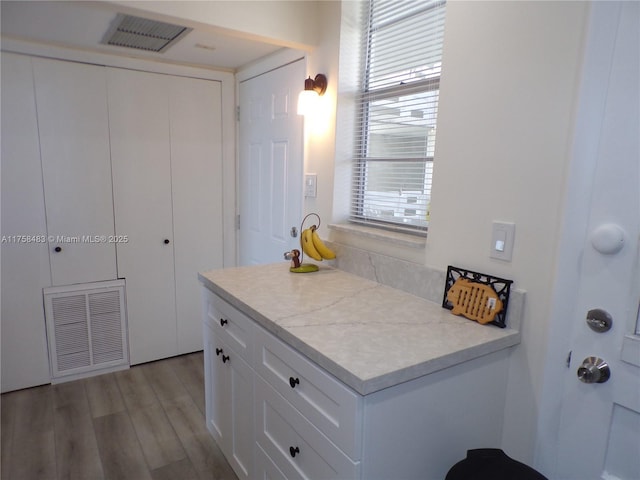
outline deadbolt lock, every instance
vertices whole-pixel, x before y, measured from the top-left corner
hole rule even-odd
[[[577,371],[577,375],[580,381],[590,384],[593,383],[605,383],[610,377],[611,373],[608,364],[603,360],[594,356],[590,356],[585,359]]]
[[[588,311],[587,315],[586,320],[587,325],[594,331],[598,333],[603,333],[608,331],[611,329],[613,321],[611,315],[607,311],[600,309],[593,309]]]

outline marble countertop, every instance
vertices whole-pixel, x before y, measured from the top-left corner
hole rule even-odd
[[[319,272],[303,274],[290,274],[288,262],[275,264],[222,269],[200,273],[199,278],[203,285],[362,395],[366,395],[520,343],[520,334],[516,330],[480,324],[453,314],[438,304],[381,284],[326,266],[321,266]]]

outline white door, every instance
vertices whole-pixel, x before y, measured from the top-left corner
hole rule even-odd
[[[109,121],[111,136],[116,234],[127,240],[117,244],[118,277],[126,279],[127,307],[131,363],[136,364],[176,355],[177,347],[171,178],[168,76],[149,73],[108,68],[109,103]]]
[[[302,194],[303,162],[303,120],[296,112],[297,95],[301,89],[305,75],[304,62],[300,60],[245,81],[240,84],[240,135],[239,196],[240,228],[239,235],[239,260],[241,265],[246,265],[282,261],[284,253],[299,245],[299,236],[291,237],[291,227],[299,228],[302,217],[303,198]]]
[[[42,288],[51,285],[48,248],[46,241],[46,223],[36,108],[31,57],[2,52],[1,57],[1,189],[1,297],[1,387],[2,392],[48,383],[50,379],[49,363],[43,307]],[[19,239],[20,235],[31,235],[31,239]]]
[[[578,159],[589,172],[583,175],[591,183],[590,194],[583,197],[586,226],[583,245],[574,245],[580,253],[573,278],[577,284],[570,348],[571,354],[559,419],[557,465],[553,479],[572,480],[616,479],[635,480],[640,479],[640,339],[637,328],[640,293],[639,237],[640,229],[640,2],[593,2],[582,102],[588,106],[581,112],[593,114],[578,121],[586,135],[576,147],[587,155],[586,143],[594,146],[593,161]],[[578,370],[587,357],[597,357],[607,362],[611,377],[604,383],[585,383],[578,378]],[[612,329],[599,334],[586,324],[587,312],[596,309],[606,311],[612,318]],[[593,380],[599,375],[582,369],[584,380]],[[571,281],[572,274],[563,279]],[[599,317],[593,311],[591,317]]]
[[[46,211],[52,279],[53,286],[116,279],[115,243],[109,241],[114,232],[114,225],[106,81],[104,67],[36,58],[33,62]]]
[[[173,205],[173,219],[178,354],[202,350],[202,312],[200,302],[200,284],[197,277],[197,272],[223,267],[223,240],[222,219],[223,213],[222,190],[222,151],[221,82],[181,77],[170,77],[170,93],[171,184]]]

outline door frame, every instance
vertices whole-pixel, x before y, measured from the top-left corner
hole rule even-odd
[[[534,464],[537,469],[546,474],[553,475],[558,471],[559,447],[559,432],[564,405],[569,355],[572,349],[573,331],[576,326],[576,316],[583,312],[575,312],[575,306],[579,295],[580,269],[584,246],[589,244],[591,197],[595,184],[595,173],[598,162],[600,135],[607,104],[608,86],[616,40],[617,22],[620,6],[619,2],[591,2],[584,38],[583,65],[576,96],[575,125],[571,149],[571,160],[566,175],[567,179],[562,222],[558,239],[557,259],[550,315],[548,340],[537,426]],[[640,335],[636,335],[636,316],[624,326],[626,346],[640,352]],[[636,268],[640,268],[638,241],[632,232],[627,232],[626,247],[635,250]],[[640,279],[636,278],[631,291],[640,291]],[[575,371],[576,358],[570,366]],[[578,381],[574,374],[572,379]]]
[[[236,93],[235,100],[236,112],[242,111],[243,107],[240,103],[240,84],[245,81],[285,66],[296,61],[304,61],[304,70],[307,71],[308,63],[307,53],[301,50],[293,49],[282,49],[271,55],[267,56],[248,66],[238,71],[235,76],[235,89]],[[240,137],[241,137],[239,116],[236,113],[235,124],[235,137],[236,141],[235,146],[235,208],[233,217],[235,238],[234,250],[235,256],[235,265],[240,265],[240,232],[239,228],[240,202]],[[303,154],[303,172],[305,167],[305,159]],[[304,151],[304,140],[303,138],[303,153]],[[300,79],[301,85],[304,79]]]

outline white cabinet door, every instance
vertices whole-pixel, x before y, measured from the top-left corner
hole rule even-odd
[[[114,226],[106,83],[104,67],[36,58],[33,64],[46,210],[48,235],[55,237],[49,244],[53,285],[62,285],[112,279],[116,279],[115,244],[108,241],[114,232]]]
[[[128,241],[117,244],[118,276],[127,280],[127,301],[131,363],[136,364],[177,355],[173,234],[170,149],[169,102],[166,92],[169,77],[163,75],[109,68],[107,72],[109,93],[109,119],[113,170],[116,235],[126,237]]]
[[[220,350],[224,347],[215,344],[219,343],[216,335],[212,327],[204,324],[204,346],[205,368],[205,385],[206,419],[207,428],[220,447],[227,443],[227,437],[231,429],[231,417],[227,414],[231,409],[230,400],[230,396],[227,391],[227,386],[229,383],[229,370],[223,369],[220,360],[220,352],[216,353],[216,349]]]
[[[261,479],[278,480],[287,480],[286,476],[280,471],[272,460],[259,445],[256,446],[255,463],[255,478]]]
[[[2,308],[1,321],[2,343],[1,376],[3,392],[48,383],[50,379],[42,296],[42,288],[51,285],[48,251],[46,240],[46,225],[38,133],[31,58],[2,52],[1,56],[2,66],[1,165],[2,177],[1,194],[2,274]],[[32,236],[28,240],[18,236]]]
[[[213,327],[205,326],[207,347],[205,356],[208,368],[206,373],[207,427],[218,443],[234,471],[241,480],[252,479],[254,448],[254,410],[253,399],[254,371],[242,358],[214,333]]]
[[[169,84],[170,137],[171,147],[171,182],[173,205],[173,221],[176,291],[177,335],[178,353],[186,353],[202,349],[200,298],[200,286],[196,272],[223,267],[222,190],[222,157],[221,86],[219,82],[188,78],[171,77]]]

